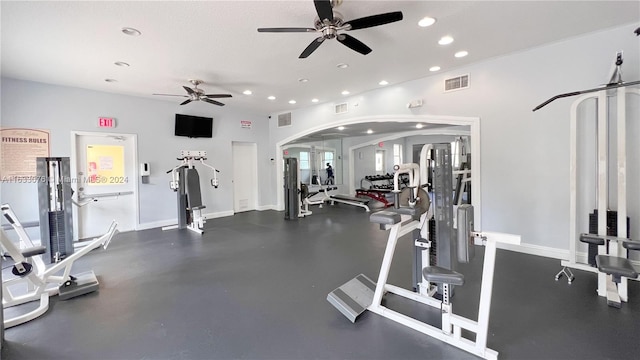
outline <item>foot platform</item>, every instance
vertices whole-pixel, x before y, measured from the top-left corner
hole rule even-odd
[[[99,283],[93,271],[89,271],[74,276],[75,280],[70,281],[66,284],[60,285],[59,290],[58,296],[60,300],[66,300],[92,292],[98,290]]]
[[[353,279],[328,294],[327,300],[352,322],[355,322],[358,316],[366,310],[372,303],[376,285],[374,282],[364,275],[360,274]]]

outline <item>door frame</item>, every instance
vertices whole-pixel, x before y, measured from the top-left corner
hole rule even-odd
[[[258,210],[259,199],[260,195],[258,185],[258,154],[257,143],[253,142],[243,141],[232,141],[232,163],[235,163],[235,159],[234,144],[240,144],[240,146],[247,146],[247,145],[251,147],[251,154],[253,162],[253,166],[249,169],[252,175],[253,183],[253,189],[254,195],[253,204],[250,204],[250,209],[244,211]],[[235,210],[236,201],[235,197],[236,181],[235,177],[236,175],[234,169],[233,178],[233,214],[240,213]]]
[[[80,131],[71,131],[70,137],[71,139],[71,157],[70,165],[72,178],[77,177],[77,140],[79,136],[112,137],[125,137],[129,140],[133,140],[133,169],[135,181],[134,182],[133,196],[135,201],[135,218],[133,222],[135,231],[139,230],[140,226],[140,214],[139,181],[138,182],[139,174],[138,157],[137,134],[119,133],[96,132]],[[73,217],[74,238],[73,241],[78,241],[79,220],[78,209],[74,209],[75,213]],[[77,186],[73,189],[76,193],[78,192],[77,187],[78,182],[76,180],[75,185]]]

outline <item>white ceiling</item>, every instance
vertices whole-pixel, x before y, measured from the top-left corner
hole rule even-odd
[[[313,97],[325,102],[340,100],[340,91],[347,89],[354,94],[377,88],[381,79],[394,84],[431,75],[428,68],[437,64],[446,71],[472,63],[585,33],[634,22],[640,22],[640,1],[509,1],[373,1],[345,0],[337,9],[346,20],[397,10],[404,12],[404,21],[348,32],[374,50],[365,57],[333,40],[327,41],[307,59],[298,59],[298,55],[318,35],[306,33],[257,33],[257,27],[312,27],[316,14],[312,0],[284,1],[235,1],[155,1],[1,2],[1,76],[110,92],[154,98],[179,103],[183,98],[152,96],[153,93],[183,94],[187,79],[203,79],[206,93],[231,93],[233,98],[221,100],[228,106],[265,114],[309,106]],[[437,18],[437,24],[427,28],[417,27],[418,20],[427,15]],[[137,37],[126,36],[120,30],[124,27],[135,27],[143,33]],[[456,39],[452,45],[442,46],[436,43],[442,35],[451,35]],[[469,55],[459,60],[452,55],[459,50],[467,50]],[[115,66],[116,60],[131,64],[128,68]],[[349,63],[348,69],[337,69],[337,63]],[[244,89],[253,90],[253,96],[242,95]],[[266,99],[270,94],[278,97],[274,102]],[[299,77],[310,79],[305,83],[298,82]],[[298,100],[296,105],[287,104],[290,99]],[[112,83],[104,82],[106,78],[117,79]]]

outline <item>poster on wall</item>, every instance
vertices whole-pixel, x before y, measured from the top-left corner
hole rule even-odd
[[[125,183],[119,179],[125,179],[124,156],[124,146],[112,145],[88,145],[86,154],[88,174],[88,185],[98,186],[111,185],[118,185]]]
[[[2,182],[36,182],[36,157],[50,157],[50,133],[48,130],[19,128],[0,128],[1,141],[0,152],[0,173],[2,177]]]

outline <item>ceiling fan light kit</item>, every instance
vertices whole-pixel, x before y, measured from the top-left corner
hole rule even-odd
[[[366,55],[370,53],[372,49],[352,36],[342,32],[345,31],[358,30],[382,25],[402,20],[404,15],[399,11],[368,16],[344,22],[342,14],[332,9],[343,1],[319,0],[315,0],[314,3],[318,17],[315,20],[313,28],[297,28],[293,27],[281,28],[258,28],[257,32],[314,32],[322,34],[315,39],[304,49],[298,58],[306,58],[310,55],[326,40],[335,39],[344,45],[361,54]]]

